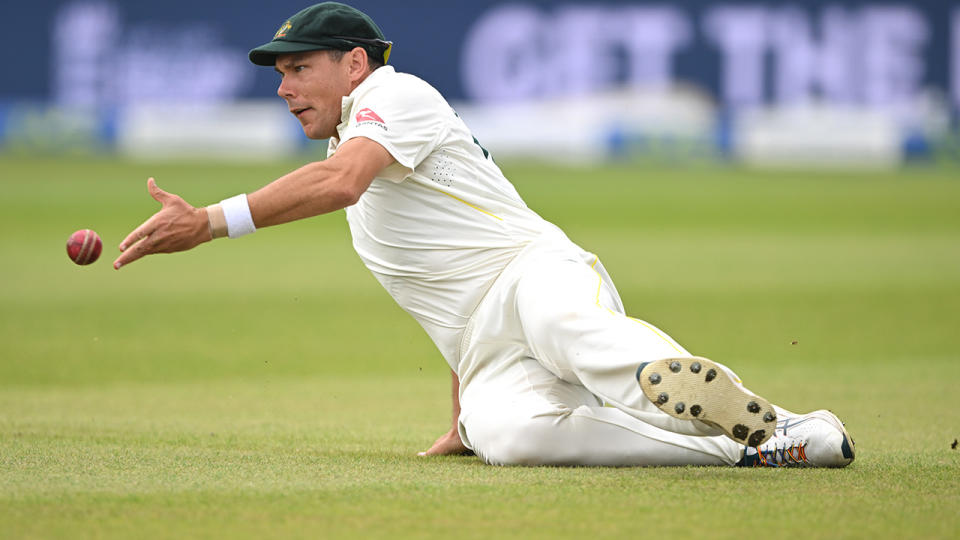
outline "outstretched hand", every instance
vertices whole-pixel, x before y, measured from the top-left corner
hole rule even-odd
[[[211,239],[206,208],[198,209],[185,202],[181,197],[164,191],[157,186],[154,178],[149,178],[147,182],[148,191],[152,198],[161,203],[162,208],[127,236],[118,247],[122,253],[114,262],[114,268],[118,269],[147,255],[157,253],[169,253],[188,250]]]
[[[463,443],[456,428],[438,438],[428,450],[418,453],[419,456],[464,455],[473,454]]]

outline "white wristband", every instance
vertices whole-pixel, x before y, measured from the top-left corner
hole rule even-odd
[[[220,202],[227,224],[228,237],[232,238],[237,238],[255,232],[256,230],[250,211],[246,194],[241,194],[224,200]]]

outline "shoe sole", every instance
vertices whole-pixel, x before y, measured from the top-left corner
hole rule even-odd
[[[725,370],[709,359],[697,357],[663,359],[642,364],[637,369],[637,379],[645,396],[661,410],[671,416],[683,420],[699,420],[722,430],[726,436],[739,443],[751,446],[760,446],[773,435],[776,428],[777,414],[770,402],[750,392],[732,378]]]

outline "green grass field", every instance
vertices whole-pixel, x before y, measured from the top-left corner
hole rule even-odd
[[[207,244],[188,254],[154,256],[116,272],[110,266],[120,240],[158,207],[145,193],[146,176],[200,206],[255,188],[297,164],[132,163],[110,159],[0,159],[0,538],[280,538],[363,537],[404,538],[650,537],[957,538],[960,534],[960,450],[950,446],[960,435],[960,169],[911,169],[896,173],[751,172],[732,168],[621,166],[598,169],[564,169],[528,164],[503,167],[533,209],[563,227],[575,241],[600,255],[616,282],[630,314],[656,323],[692,351],[732,365],[751,388],[791,409],[831,408],[843,418],[858,444],[858,461],[844,470],[494,468],[471,457],[417,458],[449,426],[449,381],[445,364],[416,323],[395,306],[353,253],[342,212],[259,232],[249,238]],[[103,260],[82,269],[69,262],[63,247],[71,231],[93,227],[105,240]]]

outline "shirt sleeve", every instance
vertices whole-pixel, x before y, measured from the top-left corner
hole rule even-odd
[[[348,140],[357,137],[366,137],[378,143],[386,149],[397,162],[383,170],[378,176],[398,183],[411,175],[422,161],[434,151],[447,134],[449,124],[445,115],[452,114],[444,102],[427,85],[403,84],[393,87],[383,86],[372,89],[355,101],[351,109],[347,127],[343,132],[340,141],[341,145]]]

